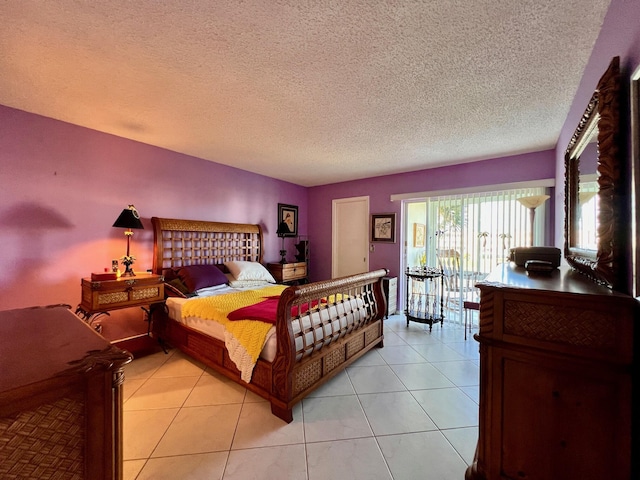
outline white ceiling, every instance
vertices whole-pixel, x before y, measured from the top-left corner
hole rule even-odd
[[[546,149],[554,147],[605,15],[610,0],[334,0],[308,1],[296,0],[133,0],[4,0],[0,4],[0,103],[5,105],[306,186],[312,186]]]

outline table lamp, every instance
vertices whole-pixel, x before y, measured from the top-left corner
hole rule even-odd
[[[285,236],[291,232],[286,222],[281,221],[276,232],[277,236],[281,237],[282,241],[282,244],[280,252],[281,258],[280,264],[286,264],[286,250],[284,246]]]
[[[134,205],[129,205],[128,208],[124,209],[114,223],[112,227],[126,228],[125,234],[127,239],[127,248],[126,255],[121,259],[123,264],[125,265],[125,271],[121,276],[136,276],[131,267],[136,258],[130,255],[130,239],[133,234],[132,229],[144,229],[139,214]]]

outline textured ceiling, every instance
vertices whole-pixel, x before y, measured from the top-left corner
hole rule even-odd
[[[439,0],[430,1],[326,0],[309,2],[292,0],[183,0],[177,1],[127,0],[5,0],[0,3],[0,104],[31,112],[306,186],[415,170],[554,147],[608,7],[609,0]]]

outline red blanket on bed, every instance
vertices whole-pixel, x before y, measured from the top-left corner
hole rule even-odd
[[[266,297],[264,301],[232,311],[226,316],[230,320],[253,320],[262,321],[268,323],[275,324],[276,320],[279,297],[276,296],[272,297]],[[304,314],[311,308],[317,306],[319,302],[313,299],[309,308],[309,303],[300,305],[300,314]],[[291,317],[298,316],[298,306],[291,307]],[[327,302],[323,298],[323,303]]]

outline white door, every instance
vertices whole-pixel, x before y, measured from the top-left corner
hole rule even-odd
[[[333,200],[332,227],[332,278],[336,278],[368,271],[369,267],[368,243],[369,237],[369,196]]]

